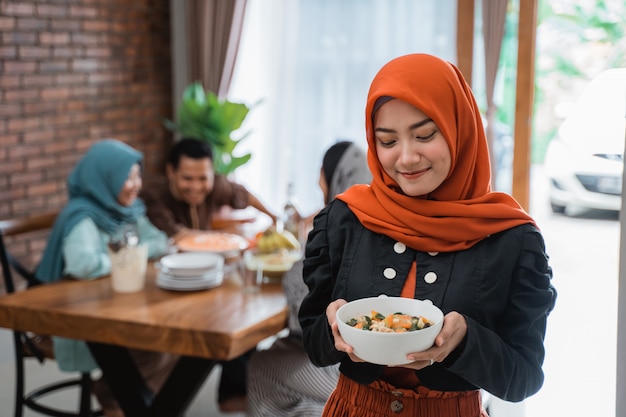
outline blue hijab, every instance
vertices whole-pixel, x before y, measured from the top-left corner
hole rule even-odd
[[[137,198],[130,207],[123,206],[116,200],[134,164],[141,164],[143,157],[142,153],[117,140],[107,139],[94,144],[76,165],[67,180],[69,198],[67,204],[56,219],[40,263],[35,274],[39,282],[53,282],[62,278],[64,267],[62,251],[63,240],[76,225],[86,217],[91,218],[100,229],[111,234],[122,224],[132,222],[145,213],[145,205]]]

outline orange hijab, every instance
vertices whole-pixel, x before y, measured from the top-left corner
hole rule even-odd
[[[413,54],[396,58],[385,65],[375,77],[369,90],[366,109],[366,130],[368,145],[368,164],[373,176],[372,185],[356,185],[337,197],[346,203],[366,228],[397,240],[416,250],[446,252],[466,249],[492,234],[526,223],[535,222],[510,195],[490,191],[490,164],[487,143],[481,118],[474,96],[459,70],[452,64],[427,54]],[[373,115],[375,103],[380,97],[393,97],[411,104],[432,118],[448,142],[452,160],[450,173],[445,181],[428,196],[412,197],[403,194],[396,182],[385,173],[378,160],[374,138]]]

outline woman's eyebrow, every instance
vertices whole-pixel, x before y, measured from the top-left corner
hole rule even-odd
[[[430,118],[427,118],[410,126],[411,131],[413,129],[415,129],[434,121]]]
[[[409,129],[412,130],[420,127],[431,122],[433,122],[433,120],[429,118],[428,118],[409,126]],[[395,131],[394,129],[390,129],[382,127],[379,127],[375,128],[376,133],[377,132],[390,133],[394,133]]]

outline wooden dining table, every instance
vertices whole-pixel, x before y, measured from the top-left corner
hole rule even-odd
[[[216,363],[235,358],[255,348],[259,342],[278,333],[285,328],[287,319],[287,304],[281,285],[264,283],[260,292],[249,294],[243,292],[236,268],[231,268],[220,286],[202,291],[172,291],[159,288],[156,284],[157,269],[151,263],[148,268],[145,290],[134,293],[117,293],[113,291],[109,276],[93,280],[64,280],[0,297],[0,327],[18,330],[85,340],[102,371],[104,377],[127,417],[182,416]],[[154,394],[148,389],[129,354],[128,348],[140,349],[178,354],[181,358],[160,391]]]

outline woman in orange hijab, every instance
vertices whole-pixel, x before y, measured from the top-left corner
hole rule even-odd
[[[380,70],[371,84],[366,107],[366,129],[368,145],[368,164],[373,176],[372,184],[350,187],[317,216],[307,242],[303,277],[310,290],[299,311],[305,349],[317,367],[340,363],[341,377],[326,405],[323,416],[369,417],[412,415],[423,417],[474,417],[487,416],[481,404],[480,388],[504,400],[518,402],[537,392],[543,384],[544,339],[548,314],[555,304],[556,292],[551,284],[552,274],[542,235],[532,219],[510,195],[491,191],[489,155],[481,117],[472,92],[456,66],[428,54],[412,54],[393,59]],[[362,362],[339,334],[335,320],[336,310],[350,300],[381,295],[428,299],[445,312],[444,325],[432,348],[408,356],[413,362],[398,368]]]

